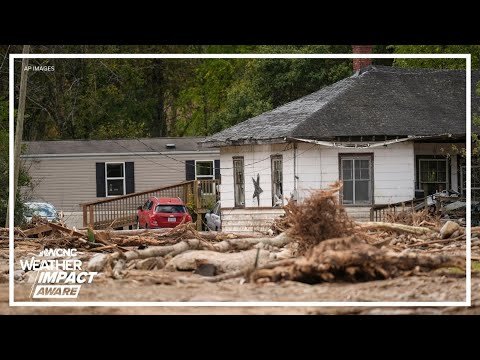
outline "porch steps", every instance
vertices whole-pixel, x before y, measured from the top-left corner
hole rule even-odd
[[[275,218],[276,218],[284,214],[284,209],[222,209],[222,230],[225,232],[244,233],[265,232],[269,229]]]

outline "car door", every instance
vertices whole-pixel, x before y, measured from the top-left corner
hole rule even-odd
[[[141,210],[139,210],[139,215],[138,213],[139,221],[139,222],[141,226],[145,224],[146,222],[146,214],[148,210],[148,207],[151,202],[151,200],[147,200],[144,205],[143,205]]]
[[[220,203],[217,203],[212,212],[210,217],[211,225],[211,229],[216,230],[220,230],[221,226],[220,215]]]

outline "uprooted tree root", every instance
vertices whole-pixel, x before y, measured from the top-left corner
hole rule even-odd
[[[291,202],[285,208],[286,215],[283,221],[283,226],[288,227],[288,232],[299,241],[299,253],[304,254],[314,246],[327,239],[347,236],[353,234],[354,224],[348,216],[344,207],[339,204],[338,193],[342,187],[341,183],[337,182],[327,190],[319,190],[314,192],[300,204]]]
[[[272,269],[260,269],[253,272],[250,277],[250,281],[275,281],[290,280],[313,284],[317,283],[339,281],[354,282],[386,279],[408,274],[416,270],[433,270],[445,267],[457,267],[465,269],[465,258],[461,256],[429,255],[414,253],[395,253],[391,251],[377,248],[366,243],[361,234],[347,237],[326,240],[316,246],[305,256],[298,258],[291,264],[284,266],[279,266]]]

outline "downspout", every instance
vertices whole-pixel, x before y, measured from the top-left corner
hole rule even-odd
[[[297,148],[298,144],[299,143],[295,142],[293,144],[293,149],[294,155],[293,153],[294,167],[294,192],[296,199],[294,200],[298,200],[297,183],[297,177],[298,179],[297,172]]]

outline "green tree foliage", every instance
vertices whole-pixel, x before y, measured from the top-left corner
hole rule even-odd
[[[394,53],[416,53],[439,54],[471,54],[471,58],[472,70],[478,70],[480,67],[480,45],[402,45],[400,46],[394,46]],[[395,59],[394,66],[409,67],[418,67],[444,69],[465,69],[466,63],[464,59]],[[478,131],[480,128],[480,109],[476,108],[472,105],[472,123],[473,127],[472,132],[472,156],[476,158],[480,158],[480,145]],[[472,84],[472,91],[476,91],[478,96],[480,96],[480,83],[476,84]]]
[[[427,54],[472,54],[472,69],[479,69],[480,61],[480,45],[397,45],[392,47],[395,54],[408,54],[412,53]],[[452,69],[465,69],[465,59],[394,59],[394,66],[409,67],[435,68]]]
[[[6,217],[9,195],[9,143],[8,120],[8,101],[5,99],[0,99],[0,227],[4,226],[6,222]],[[15,211],[14,219],[16,224],[23,222],[23,200],[20,191],[16,194]],[[27,170],[22,166],[19,177],[19,186],[26,186],[30,185],[30,178]]]

